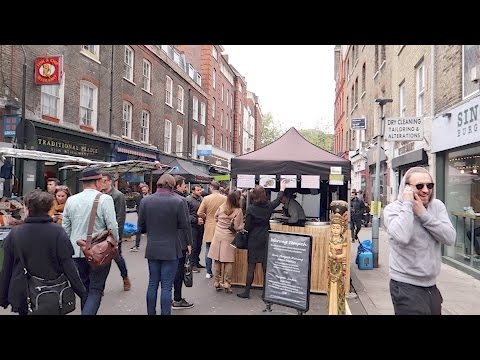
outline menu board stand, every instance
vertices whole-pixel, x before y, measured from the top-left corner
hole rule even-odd
[[[298,314],[301,315],[309,310],[310,294],[310,286],[312,242],[312,236],[307,234],[291,233],[287,232],[269,231],[269,237],[267,246],[266,265],[262,298],[266,306],[263,312],[272,312],[272,304],[276,304],[296,309]]]

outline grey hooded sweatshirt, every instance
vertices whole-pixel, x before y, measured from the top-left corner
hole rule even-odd
[[[384,208],[384,226],[389,236],[390,244],[389,266],[391,279],[401,282],[424,287],[436,285],[436,280],[441,268],[441,244],[453,245],[456,238],[456,232],[448,215],[445,205],[435,197],[434,191],[424,213],[420,216],[416,216],[413,211],[413,203],[409,201],[403,201],[403,193],[407,176],[411,173],[410,169],[403,178],[399,187],[399,194],[397,199]]]

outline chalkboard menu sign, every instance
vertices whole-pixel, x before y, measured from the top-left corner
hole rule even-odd
[[[266,269],[264,283],[264,302],[268,304],[277,304],[289,307],[294,308],[301,312],[307,312],[309,308],[311,257],[312,238],[311,235],[270,231],[267,251]]]

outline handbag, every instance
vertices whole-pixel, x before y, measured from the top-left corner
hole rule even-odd
[[[186,287],[192,287],[193,285],[193,276],[192,267],[190,259],[190,256],[187,255],[185,260],[184,267],[184,274],[183,281]]]
[[[18,249],[21,262],[23,266],[26,279],[27,289],[27,301],[28,315],[64,315],[74,311],[76,306],[75,294],[68,279],[64,273],[53,280],[44,279],[33,275],[29,273],[26,267],[22,252]]]
[[[90,216],[86,240],[77,240],[77,245],[79,245],[88,263],[93,267],[100,267],[108,265],[118,253],[118,244],[111,233],[110,229],[105,230],[92,237],[93,228],[97,209],[98,207],[99,199],[102,194],[100,192],[95,198]]]
[[[248,249],[248,232],[247,230],[243,230],[236,233],[234,238],[230,245],[238,249]]]

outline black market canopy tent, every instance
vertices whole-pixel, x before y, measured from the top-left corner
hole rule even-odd
[[[292,126],[289,130],[274,142],[257,150],[231,159],[231,172],[233,176],[240,174],[256,175],[273,174],[277,175],[281,174],[286,175],[320,175],[321,180],[328,180],[330,172],[330,167],[341,167],[345,182],[350,180],[351,162],[318,147],[307,140]]]
[[[166,165],[170,169],[166,172],[172,175],[180,175],[184,177],[186,182],[200,182],[207,183],[213,180],[212,176],[198,168],[195,165],[188,161],[180,159],[175,159]],[[159,175],[164,174],[165,170],[160,169],[152,172],[153,175]]]

